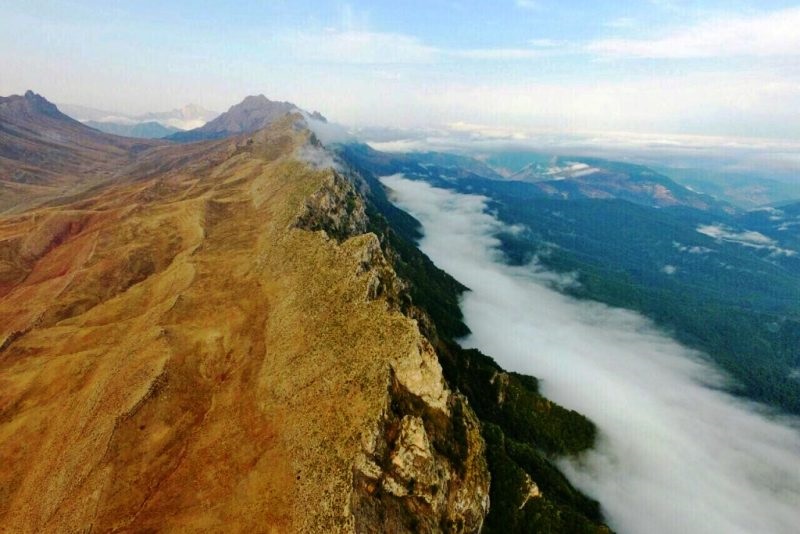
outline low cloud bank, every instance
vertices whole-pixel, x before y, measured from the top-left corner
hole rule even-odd
[[[740,232],[733,230],[722,224],[714,224],[710,225],[700,225],[697,229],[698,232],[713,238],[719,241],[725,241],[734,243],[748,247],[762,249],[769,249],[773,255],[778,256],[778,255],[793,256],[798,253],[795,251],[778,247],[775,241],[759,232],[747,230]]]
[[[795,533],[800,522],[800,427],[796,419],[771,417],[763,409],[711,388],[724,384],[724,377],[689,350],[667,337],[639,314],[594,303],[577,301],[549,289],[553,276],[535,267],[504,266],[495,235],[504,226],[486,211],[486,198],[458,194],[396,176],[381,179],[393,192],[393,200],[420,220],[426,233],[420,247],[437,264],[472,289],[461,303],[472,334],[463,343],[492,355],[505,368],[541,377],[543,393],[563,405],[586,414],[599,425],[600,437],[596,449],[578,459],[561,463],[570,480],[600,501],[612,527],[622,533]]]
[[[570,133],[503,128],[464,123],[452,123],[443,128],[422,130],[401,130],[369,128],[356,132],[360,138],[377,150],[389,152],[412,152],[439,151],[489,155],[494,153],[508,151],[529,151],[564,156],[598,157],[659,167],[663,165],[674,168],[694,168],[754,175],[795,184],[800,165],[800,142],[789,140],[754,138],[749,139],[692,135],[631,133],[621,132],[574,132]]]

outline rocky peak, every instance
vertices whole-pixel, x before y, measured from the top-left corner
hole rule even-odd
[[[66,120],[72,122],[72,119],[61,113],[56,106],[40,95],[28,89],[23,96],[14,95],[4,98],[0,98],[0,117],[7,120],[17,118],[28,118],[36,116],[44,116]]]
[[[241,102],[233,106],[226,112],[201,127],[185,132],[178,132],[168,138],[178,141],[194,141],[212,139],[219,139],[243,133],[250,133],[264,128],[272,124],[277,120],[287,114],[298,110],[297,106],[288,102],[271,101],[264,94],[248,96]]]

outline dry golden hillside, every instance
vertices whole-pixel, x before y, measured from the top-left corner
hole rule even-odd
[[[0,525],[8,532],[226,531],[282,532],[478,530],[487,510],[488,478],[477,420],[461,397],[447,389],[435,353],[414,322],[391,305],[402,285],[384,258],[375,236],[365,233],[364,207],[348,180],[329,168],[315,168],[305,156],[322,151],[296,115],[251,136],[207,144],[156,148],[142,156],[123,179],[56,204],[0,218],[0,466]]]

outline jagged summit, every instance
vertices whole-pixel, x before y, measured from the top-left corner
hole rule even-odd
[[[27,119],[31,119],[37,116],[44,116],[72,123],[78,122],[60,112],[56,105],[50,102],[39,94],[31,90],[27,90],[23,95],[13,95],[6,97],[0,97],[0,120],[4,121],[18,121]]]
[[[241,102],[233,106],[226,112],[201,127],[185,132],[179,132],[168,137],[168,139],[183,142],[188,142],[213,139],[219,139],[243,133],[250,133],[266,127],[288,113],[300,111],[297,106],[289,102],[272,101],[262,94],[248,96]]]

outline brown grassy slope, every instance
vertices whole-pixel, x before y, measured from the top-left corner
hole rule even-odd
[[[0,219],[0,466],[0,526],[13,532],[142,531],[327,531],[354,527],[349,508],[353,464],[366,428],[373,428],[385,409],[389,363],[419,349],[420,335],[413,321],[389,309],[383,300],[368,300],[370,278],[361,265],[369,236],[357,236],[340,244],[323,234],[291,227],[308,197],[330,178],[330,171],[315,171],[290,156],[309,136],[287,120],[247,142],[241,140],[206,146],[213,153],[200,163],[161,168],[153,160],[148,177],[83,196],[66,205],[47,207]]]

